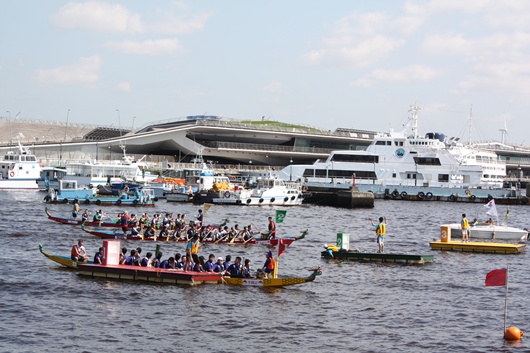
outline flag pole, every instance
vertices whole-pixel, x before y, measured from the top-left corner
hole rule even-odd
[[[506,286],[505,297],[505,301],[504,320],[504,332],[506,332],[507,318],[507,311],[508,293],[508,281],[509,273],[508,275],[509,270],[509,266],[507,264],[506,273],[506,283],[505,288]]]

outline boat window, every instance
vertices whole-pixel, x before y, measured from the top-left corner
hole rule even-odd
[[[26,161],[26,156],[20,156],[20,160],[22,161]]]
[[[414,157],[414,160],[417,165],[435,165],[440,166],[441,164],[439,158],[427,157]]]
[[[386,145],[386,141],[376,141],[375,145]]]
[[[370,155],[344,154],[334,154],[331,159],[331,161],[336,162],[346,162],[367,163],[378,163],[379,161],[379,156]]]
[[[392,173],[392,178],[396,178],[396,173]]]
[[[438,181],[441,182],[449,182],[449,175],[447,174],[439,174],[438,177]]]

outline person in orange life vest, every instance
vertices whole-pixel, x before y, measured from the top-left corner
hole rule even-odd
[[[268,217],[269,222],[268,227],[268,235],[267,239],[275,239],[276,237],[276,227],[275,223],[272,218],[273,217]]]
[[[266,255],[267,258],[264,264],[263,269],[264,272],[266,277],[270,275],[271,277],[274,270],[275,264],[273,257],[273,255],[271,251],[268,251]]]
[[[84,244],[83,240],[80,239],[77,244],[73,244],[71,251],[71,260],[77,261],[79,262],[83,262],[83,263],[88,261],[88,259],[86,255],[86,251],[83,244]]]

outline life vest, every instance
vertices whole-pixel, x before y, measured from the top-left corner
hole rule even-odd
[[[339,250],[339,248],[335,245],[327,245],[329,246],[325,249],[329,251],[330,249],[333,252],[338,252]]]
[[[469,227],[469,223],[467,219],[468,218],[463,218],[462,221],[462,228],[464,229],[468,229]]]
[[[274,269],[275,265],[274,259],[271,257],[268,259],[270,260],[268,264],[267,265],[267,269],[272,270]]]
[[[376,234],[379,236],[385,236],[386,232],[386,224],[382,223],[379,223],[378,227],[376,231]]]
[[[191,252],[192,256],[194,254],[198,254],[199,246],[199,241],[195,242],[192,242],[191,247]]]

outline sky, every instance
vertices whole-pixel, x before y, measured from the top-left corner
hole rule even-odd
[[[146,124],[194,115],[213,115],[237,119],[267,119],[334,130],[339,127],[383,132],[403,129],[412,105],[419,106],[420,132],[440,132],[469,141],[501,140],[501,129],[507,128],[506,143],[530,145],[528,113],[530,106],[530,1],[510,0],[422,0],[395,1],[291,0],[287,1],[199,0],[194,1],[138,0],[120,1],[0,0],[0,117],[70,122],[138,129]]]

